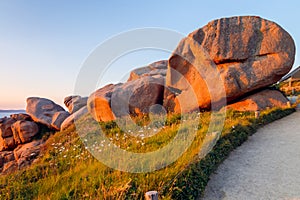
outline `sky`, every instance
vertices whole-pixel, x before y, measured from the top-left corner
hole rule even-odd
[[[0,105],[0,109],[24,109],[26,105],[26,98],[32,96],[48,98],[63,106],[64,97],[73,94],[77,79],[86,60],[94,50],[106,41],[127,31],[152,27],[169,30],[185,35],[205,25],[210,21],[224,17],[243,15],[257,15],[277,23],[290,33],[294,40],[298,50],[300,39],[299,12],[300,5],[299,1],[266,0],[262,1],[255,0],[247,1],[230,0],[224,1],[174,1],[169,0],[161,1],[157,0],[145,1],[102,1],[52,0],[47,1],[31,0],[22,1],[13,0],[9,1],[1,0],[0,5]],[[125,79],[131,69],[143,66],[158,60],[168,59],[170,52],[154,49],[147,49],[129,53],[113,61],[109,70],[106,71],[98,85],[99,87],[110,82],[115,83]],[[295,67],[300,65],[300,54],[296,54]],[[84,94],[79,94],[84,96],[89,95],[88,91]],[[91,88],[91,92],[97,88]],[[145,40],[150,39],[145,36]]]

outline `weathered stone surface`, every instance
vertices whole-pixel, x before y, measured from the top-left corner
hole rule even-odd
[[[128,115],[138,115],[142,113],[149,113],[151,106],[158,104],[162,105],[163,101],[163,95],[164,91],[165,79],[163,76],[154,77],[148,76],[143,77],[136,80],[124,83],[124,84],[114,88],[111,98],[111,107],[116,117],[120,117]]]
[[[194,108],[198,107],[206,109],[211,107],[211,102],[216,103],[220,102],[225,99],[230,102],[250,92],[270,85],[276,82],[291,69],[294,61],[295,53],[295,45],[291,36],[283,29],[275,23],[258,17],[248,16],[238,17],[224,18],[212,21],[202,28],[195,31],[182,40],[169,60],[169,66],[166,78],[166,85],[179,91],[178,98],[185,96],[184,99],[189,99],[189,95],[196,94],[198,101]],[[220,86],[224,87],[225,95],[220,90],[215,90],[213,86]],[[215,97],[212,100],[211,96]]]
[[[0,151],[9,150],[11,150],[15,148],[16,146],[16,144],[15,144],[13,136],[8,137],[4,138],[0,137]]]
[[[87,106],[89,111],[92,115],[95,120],[100,121],[109,121],[114,120],[118,117],[129,115],[138,115],[142,113],[148,113],[151,106],[158,104],[162,105],[163,101],[163,95],[165,78],[159,75],[154,77],[150,76],[145,76],[138,79],[121,84],[114,85],[112,84],[106,86],[100,89],[95,92],[89,97]]]
[[[8,174],[13,172],[17,170],[18,168],[17,162],[14,160],[6,163],[4,163],[1,174]]]
[[[66,129],[73,124],[74,124],[74,121],[78,119],[82,116],[86,114],[87,112],[88,114],[88,111],[87,106],[85,106],[83,107],[69,116],[69,117],[65,119],[61,126],[61,130],[65,130]]]
[[[14,151],[1,151],[0,154],[0,156],[4,162],[4,163],[9,162],[15,160],[15,158],[13,152]]]
[[[38,122],[47,126],[50,128],[57,130],[60,130],[60,127],[62,123],[69,115],[69,113],[65,111],[62,107],[56,104],[52,101],[44,98],[35,97],[31,97],[27,99],[27,104],[26,111],[32,118],[35,122]]]
[[[99,89],[90,95],[88,99],[87,108],[89,112],[93,117],[96,121],[108,121],[115,120],[115,116],[111,109],[111,96],[114,89],[114,88],[119,86],[122,84],[113,85],[115,84],[109,84]]]
[[[39,141],[33,141],[29,143],[23,144],[25,145],[20,145],[15,149],[14,150],[14,156],[17,162],[19,168],[21,168],[30,165],[33,160],[39,155],[41,148],[42,143],[39,139]]]
[[[21,120],[32,121],[32,117],[31,119],[30,115],[24,113],[20,113],[16,114],[13,114],[9,116],[17,121]]]
[[[131,81],[136,80],[142,77],[147,76],[155,76],[159,75],[162,76],[166,76],[168,61],[166,60],[162,60],[149,64],[148,66],[135,69],[132,71],[131,71],[129,79],[126,81]]]
[[[73,114],[74,113],[83,107],[86,106],[88,97],[83,97],[76,95],[75,96],[71,96],[65,97],[64,102],[64,103],[68,109],[70,114]]]
[[[16,144],[21,144],[26,143],[31,141],[32,139],[39,131],[38,125],[34,122],[21,120],[14,123],[11,128],[12,128],[13,136]]]
[[[257,111],[264,110],[267,108],[271,108],[275,107],[282,108],[287,107],[287,102],[289,101],[280,91],[267,89],[262,91],[261,91],[246,97],[239,101],[235,103],[231,104],[227,106],[227,109],[231,109],[239,111]]]
[[[0,121],[0,137],[4,138],[9,137],[10,137],[14,134],[12,134],[11,125],[17,121],[15,119],[4,117],[6,118],[1,118]]]
[[[1,168],[3,167],[5,163],[15,160],[14,156],[13,151],[3,151],[1,152],[0,153],[0,168]]]

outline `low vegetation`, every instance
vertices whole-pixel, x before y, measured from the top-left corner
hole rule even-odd
[[[294,108],[286,109],[272,109],[262,112],[259,118],[255,120],[253,112],[246,112],[226,111],[225,123],[218,123],[222,118],[221,114],[208,112],[204,113],[193,113],[185,116],[177,115],[168,116],[166,119],[160,116],[144,116],[134,119],[136,126],[125,119],[119,122],[97,123],[88,116],[83,117],[77,124],[64,131],[50,135],[38,160],[28,169],[19,171],[12,174],[0,177],[0,199],[143,199],[144,193],[150,190],[157,190],[162,199],[195,199],[202,194],[209,179],[209,176],[234,148],[240,145],[261,126],[292,113]],[[119,148],[128,152],[141,153],[152,152],[166,146],[177,137],[187,137],[193,135],[192,141],[184,152],[175,162],[165,163],[164,161],[173,157],[169,154],[162,155],[154,166],[146,160],[136,160],[135,163],[144,163],[133,168],[123,156],[117,157],[117,164],[120,168],[138,172],[143,170],[141,166],[153,172],[142,173],[129,173],[110,168],[100,162],[91,155],[90,150],[96,157],[106,153],[108,149]],[[100,127],[107,139],[101,138],[95,127]],[[212,115],[216,116],[213,127],[210,122]],[[214,128],[219,126],[223,127],[219,133]],[[182,144],[175,146],[180,150]],[[214,140],[216,144],[212,149],[212,146]],[[208,135],[208,130],[213,130]],[[110,141],[114,144],[112,148]],[[172,148],[172,152],[177,150]]]

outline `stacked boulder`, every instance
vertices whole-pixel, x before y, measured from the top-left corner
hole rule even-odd
[[[68,96],[64,98],[64,103],[67,108],[68,108],[70,115],[62,122],[61,126],[61,130],[64,130],[71,126],[75,121],[88,112],[87,109],[87,101],[88,97],[82,97],[78,95],[74,95],[72,96]]]
[[[40,127],[47,127],[54,131],[60,130],[63,122],[70,116],[69,112],[65,111],[61,106],[48,99],[36,97],[31,97],[27,99],[26,114],[21,113],[19,114],[12,114],[9,118],[5,117],[0,119],[0,173],[4,174],[30,165],[39,155],[44,142],[41,137]],[[73,112],[76,113],[76,109],[78,110],[80,106],[75,103],[72,107]]]
[[[128,80],[126,83],[112,84],[107,85],[99,89],[90,95],[88,99],[87,106],[88,110],[96,121],[109,121],[114,120],[118,117],[131,116],[137,116],[145,113],[149,113],[156,105],[163,105],[163,98],[165,83],[165,79],[167,68],[167,61],[163,60],[151,64],[145,67],[139,68],[132,71]]]
[[[39,133],[39,125],[32,121],[32,119],[29,115],[25,114],[12,114],[9,118],[5,117],[0,119],[0,173],[7,173],[12,171],[18,168],[24,167],[30,164],[33,159],[36,158],[40,151],[36,149],[34,155],[31,148],[23,148],[25,145],[29,147],[32,146],[33,140],[35,136]],[[18,150],[19,154],[15,154]]]
[[[294,62],[295,54],[295,45],[291,36],[276,23],[254,16],[224,18],[212,21],[205,26],[191,33],[180,42],[168,61],[158,61],[147,66],[133,70],[127,82],[115,85],[111,84],[99,89],[90,96],[87,104],[88,110],[97,121],[109,121],[124,115],[135,115],[139,113],[148,113],[152,105],[160,104],[168,112],[174,113],[191,112],[197,110],[219,109],[229,104],[228,108],[239,110],[262,110],[268,107],[283,107],[287,105],[288,99],[280,92],[276,90],[269,90],[268,87],[280,80],[282,76],[289,72]],[[154,83],[150,86],[149,82]]]

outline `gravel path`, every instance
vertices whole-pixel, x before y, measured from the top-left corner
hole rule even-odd
[[[219,167],[215,174],[212,174],[203,199],[208,200],[270,200],[300,200],[300,110],[291,115],[267,125],[260,129],[252,136],[240,147],[233,151],[230,155]]]

